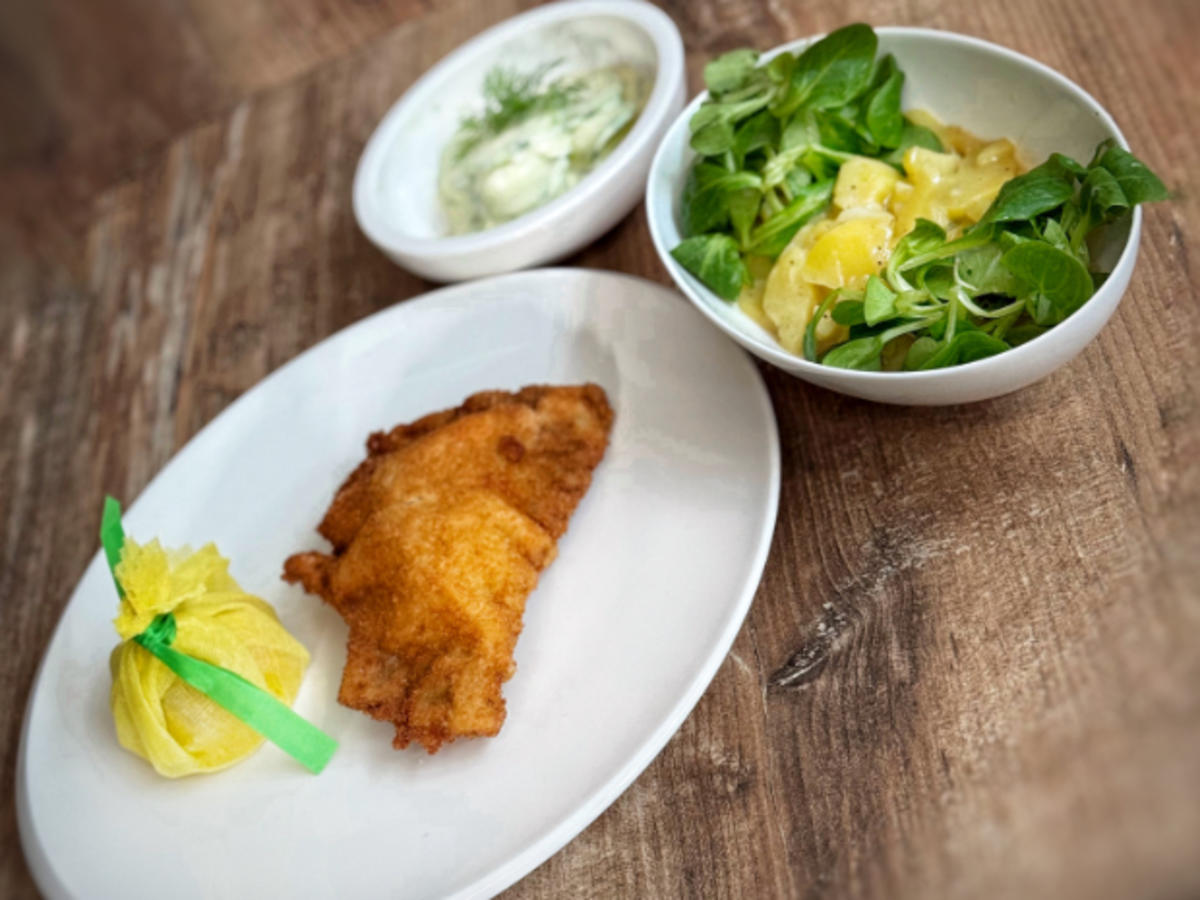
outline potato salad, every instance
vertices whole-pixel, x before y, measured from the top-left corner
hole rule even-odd
[[[822,214],[802,226],[773,263],[768,257],[748,260],[753,281],[743,287],[737,301],[741,309],[774,334],[785,349],[801,355],[805,331],[816,310],[833,290],[865,290],[869,278],[882,272],[896,244],[915,227],[918,218],[936,222],[953,237],[982,218],[1003,184],[1023,171],[1016,146],[1008,139],[985,141],[960,128],[944,126],[929,113],[909,112],[909,118],[936,134],[946,150],[941,152],[914,145],[903,153],[900,168],[873,158],[854,156],[842,164],[835,179],[831,203]],[[818,353],[849,338],[849,328],[827,315],[815,326]],[[898,348],[912,342],[910,338],[892,350],[892,364],[904,361]]]
[[[1113,141],[1102,142],[1086,164],[1057,152],[1027,171],[1013,142],[1003,137],[982,139],[920,111],[902,111],[904,75],[892,55],[877,56],[878,38],[868,24],[854,24],[833,32],[795,55],[784,51],[763,62],[752,49],[736,49],[708,63],[704,72],[709,94],[688,122],[693,159],[679,202],[680,243],[670,252],[676,262],[717,296],[734,303],[767,330],[785,350],[822,365],[873,371],[929,369],[974,362],[1034,339],[1069,316],[1090,298],[1104,273],[1095,270],[1089,238],[1102,229],[1127,219],[1135,205],[1167,198],[1163,183],[1136,157]]]

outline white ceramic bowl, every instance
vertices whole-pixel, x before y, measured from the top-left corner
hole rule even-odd
[[[663,11],[639,0],[572,0],[547,5],[507,20],[468,41],[430,69],[388,111],[366,145],[354,180],[353,203],[357,221],[367,237],[398,264],[436,282],[464,280],[544,264],[588,244],[628,214],[641,198],[653,153],[685,102],[684,48],[677,27]],[[450,236],[436,194],[440,155],[464,116],[478,109],[484,76],[496,63],[527,69],[557,61],[563,74],[627,61],[654,71],[654,83],[641,115],[619,146],[577,185],[549,203],[514,220],[475,234]]]
[[[1030,342],[995,356],[951,368],[918,372],[866,372],[821,366],[788,353],[764,330],[732,304],[716,296],[671,257],[669,251],[680,242],[679,198],[693,154],[689,147],[688,121],[707,93],[698,96],[674,122],[654,158],[647,186],[647,215],[656,250],[678,286],[705,316],[749,351],[800,378],[839,392],[879,402],[916,405],[942,405],[976,401],[1008,393],[1042,378],[1074,357],[1104,327],[1124,293],[1134,268],[1141,229],[1142,211],[1136,208],[1127,226],[1109,227],[1096,256],[1096,265],[1112,274],[1085,305],[1065,321]],[[905,74],[904,109],[921,108],[984,137],[1009,137],[1017,143],[1028,162],[1037,163],[1059,150],[1086,163],[1101,140],[1114,137],[1124,148],[1129,146],[1110,115],[1085,91],[1055,71],[1023,55],[978,39],[927,29],[878,27],[879,53],[893,53]],[[786,50],[799,51],[816,37],[783,45],[765,56]]]

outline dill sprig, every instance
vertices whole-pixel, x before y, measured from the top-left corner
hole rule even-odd
[[[547,75],[562,63],[558,59],[525,72],[499,64],[485,74],[483,86],[484,107],[481,113],[463,118],[458,132],[458,153],[459,159],[485,138],[496,135],[531,115],[563,107],[579,86],[563,81],[547,81]]]

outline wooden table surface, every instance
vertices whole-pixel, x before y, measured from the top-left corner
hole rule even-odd
[[[944,28],[984,37],[1036,57],[1074,79],[1113,113],[1136,149],[1176,192],[1173,201],[1148,209],[1138,269],[1122,307],[1097,340],[1059,373],[1008,398],[954,409],[894,409],[837,396],[763,367],[782,431],[783,488],[777,529],[762,585],[730,655],[684,727],[626,793],[576,840],[506,893],[511,897],[824,897],[1047,896],[1180,898],[1200,896],[1200,314],[1197,310],[1200,144],[1200,3],[1190,0],[948,2],[675,0],[666,4],[685,36],[693,91],[705,59],[736,45],[766,46],[856,20]],[[17,841],[11,788],[23,709],[37,664],[63,605],[93,552],[102,493],[132,499],[194,433],[267,373],[341,327],[430,287],[386,261],[355,228],[349,184],[362,144],[385,109],[420,73],[467,37],[529,4],[520,0],[292,0],[104,0],[18,0],[0,5],[0,761],[0,897],[35,893]],[[667,284],[640,209],[569,264],[631,272]]]

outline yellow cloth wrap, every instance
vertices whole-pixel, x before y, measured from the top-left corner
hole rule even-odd
[[[270,605],[242,590],[228,573],[228,563],[211,544],[196,552],[167,553],[156,540],[143,546],[126,539],[116,573],[124,593],[120,613],[114,623],[123,640],[109,658],[113,680],[111,706],[119,741],[127,749],[149,761],[160,774],[170,777],[220,770],[251,754],[265,740],[259,733],[181,679],[151,653],[133,641],[159,614],[171,612],[176,622],[175,650],[234,672],[289,706],[294,703],[310,654],[283,628]]]

